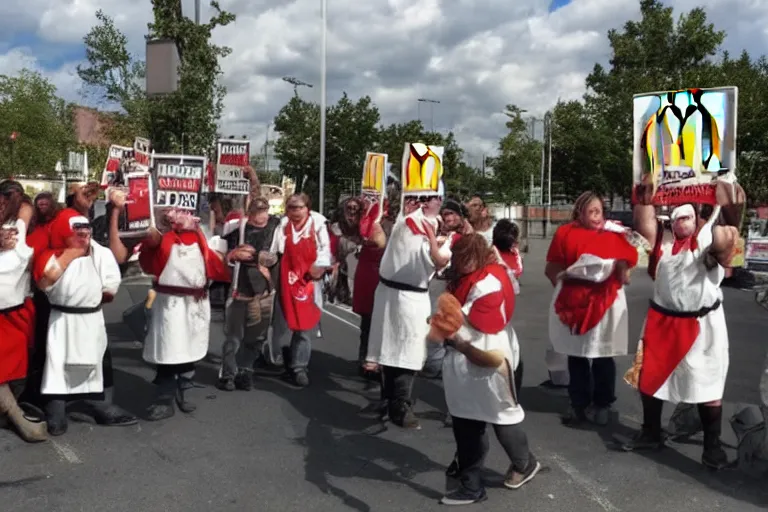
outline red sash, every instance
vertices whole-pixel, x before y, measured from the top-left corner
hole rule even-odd
[[[455,296],[461,305],[465,306],[474,287],[489,275],[495,277],[501,284],[501,290],[482,295],[472,302],[467,318],[470,325],[477,330],[486,334],[495,334],[504,329],[511,319],[514,312],[515,302],[515,292],[505,267],[494,263],[486,266],[468,275],[461,278],[455,287],[451,289],[451,293]]]
[[[305,331],[314,328],[318,323],[321,317],[321,311],[315,302],[314,293],[314,283],[309,276],[309,272],[317,258],[317,245],[314,225],[310,225],[298,241],[294,243],[292,223],[288,222],[284,230],[285,246],[280,266],[280,300],[287,326],[293,331]],[[311,217],[304,222],[312,223]]]
[[[139,262],[143,271],[158,278],[162,273],[170,256],[172,248],[175,244],[190,245],[197,243],[200,247],[204,260],[207,281],[230,282],[231,278],[230,272],[227,266],[209,247],[202,231],[198,229],[195,233],[191,231],[178,233],[172,231],[164,234],[158,247],[150,248],[143,244],[139,257]]]
[[[691,349],[700,332],[700,325],[697,317],[675,317],[666,315],[650,307],[646,319],[643,337],[643,359],[639,382],[639,388],[642,393],[653,396],[673,372]]]

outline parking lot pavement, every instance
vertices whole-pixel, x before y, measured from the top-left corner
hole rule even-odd
[[[356,378],[357,317],[348,310],[328,305],[322,321],[323,338],[315,340],[309,388],[299,391],[275,376],[259,375],[253,392],[222,392],[214,388],[218,367],[211,360],[200,364],[197,379],[203,387],[193,391],[200,408],[192,415],[179,415],[160,423],[143,422],[133,427],[108,429],[85,423],[73,423],[68,434],[42,445],[25,445],[8,432],[0,431],[0,511],[102,511],[185,512],[258,510],[263,511],[389,511],[441,509],[437,501],[449,483],[443,473],[454,451],[452,431],[443,424],[445,406],[440,381],[420,379],[416,387],[416,412],[424,427],[415,433],[384,425],[358,414],[378,393]],[[699,465],[700,438],[650,456],[612,451],[611,435],[639,427],[640,405],[633,390],[621,382],[617,385],[616,424],[602,430],[577,430],[561,427],[557,415],[567,407],[567,397],[537,387],[546,377],[543,355],[547,337],[546,317],[552,290],[543,277],[543,248],[532,243],[514,319],[525,362],[524,386],[521,392],[531,449],[548,469],[517,492],[499,486],[508,462],[494,439],[486,466],[490,495],[482,510],[633,512],[650,510],[759,511],[768,506],[766,487],[734,471],[711,473]],[[757,402],[759,375],[766,348],[764,338],[766,311],[746,292],[726,290],[725,306],[731,341],[731,367],[726,392],[726,419],[740,404]],[[122,310],[144,298],[145,285],[126,285],[106,315],[116,367],[118,402],[141,416],[152,396],[152,370],[141,361],[141,348],[121,321]],[[637,338],[652,283],[638,271],[628,291],[632,334]],[[220,321],[212,324],[211,358],[214,362],[223,340]],[[629,366],[631,357],[618,358],[620,373]],[[725,442],[735,443],[729,428],[724,422]]]

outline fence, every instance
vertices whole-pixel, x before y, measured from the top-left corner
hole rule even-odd
[[[489,205],[490,214],[497,219],[504,218],[510,219],[519,224],[523,236],[542,238],[550,237],[559,226],[570,221],[573,205],[556,205],[550,206],[535,205],[525,206],[519,205],[507,206],[495,204],[497,205]]]

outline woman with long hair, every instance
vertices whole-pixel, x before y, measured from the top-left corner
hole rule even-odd
[[[628,313],[624,285],[629,283],[629,272],[638,262],[638,251],[627,239],[625,228],[605,219],[603,213],[603,200],[598,194],[588,191],[578,197],[574,205],[571,222],[557,228],[549,248],[545,273],[555,288],[549,318],[550,339],[555,352],[568,357],[570,412],[563,417],[564,424],[571,425],[587,421],[600,425],[609,423],[611,406],[615,400],[616,367],[614,357],[628,354]]]
[[[519,346],[511,324],[515,303],[515,290],[506,268],[498,262],[496,255],[482,234],[470,234],[462,237],[453,245],[448,290],[452,297],[441,296],[440,301],[457,301],[454,314],[462,316],[461,327],[453,334],[448,334],[445,343],[449,348],[443,362],[443,379],[447,405],[453,421],[452,425],[457,448],[454,464],[462,486],[443,497],[441,503],[449,505],[462,505],[480,502],[487,498],[481,475],[484,460],[489,448],[486,432],[487,425],[491,424],[500,443],[510,459],[511,463],[505,476],[504,485],[511,489],[517,489],[532,479],[542,466],[530,452],[526,435],[519,425],[524,420],[524,411],[519,403],[514,373],[519,361]],[[434,339],[435,330],[431,329],[429,340],[443,343],[444,339]],[[440,305],[435,316],[447,314]]]
[[[34,307],[31,297],[31,280],[29,267],[34,251],[26,242],[26,235],[33,213],[31,202],[18,182],[6,179],[0,185],[0,334],[0,418],[0,423],[8,419],[23,439],[29,442],[44,441],[47,437],[45,424],[40,413],[37,417],[29,415],[19,406],[10,384],[27,376],[29,351],[34,333]]]

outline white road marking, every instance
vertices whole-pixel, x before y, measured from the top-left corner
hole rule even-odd
[[[60,457],[67,462],[74,464],[80,464],[83,462],[81,460],[72,448],[68,444],[64,443],[60,443],[54,440],[50,440],[52,445]]]
[[[355,329],[359,330],[359,326],[331,312],[324,308],[323,307],[323,312],[328,315],[342,322]]]
[[[621,510],[612,504],[603,494],[599,486],[589,478],[583,475],[562,457],[553,453],[550,457],[555,464],[561,469],[588,494],[589,498],[598,504],[607,512],[621,512]]]

